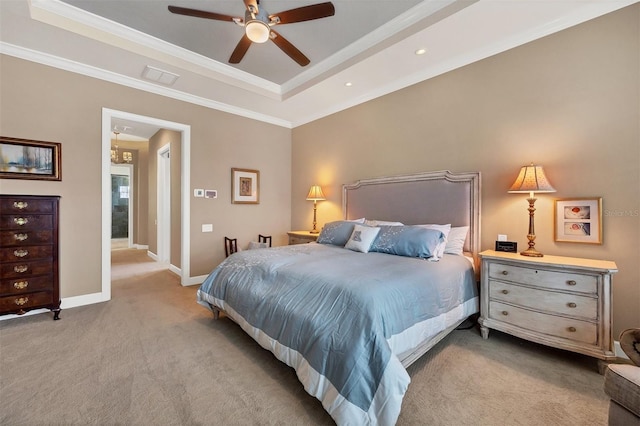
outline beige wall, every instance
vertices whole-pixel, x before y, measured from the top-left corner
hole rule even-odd
[[[0,180],[0,192],[12,194],[61,194],[60,256],[61,294],[63,298],[101,292],[101,130],[102,107],[184,124],[191,126],[191,188],[219,189],[219,198],[215,200],[191,199],[190,267],[192,276],[205,275],[224,258],[223,235],[236,236],[243,247],[259,233],[272,233],[275,243],[284,244],[290,223],[290,195],[291,130],[198,106],[3,55],[0,59],[0,135],[20,138],[62,142],[62,182],[47,182],[12,180]],[[231,167],[253,168],[261,171],[261,203],[257,205],[232,205],[230,201]],[[201,233],[202,223],[213,223],[214,233]]]
[[[318,220],[321,224],[341,217],[341,184],[364,178],[433,170],[480,171],[482,175],[482,249],[492,248],[498,232],[506,234],[521,247],[526,247],[528,223],[526,195],[507,193],[521,166],[533,161],[544,166],[548,177],[557,190],[556,194],[540,194],[536,203],[536,248],[547,254],[614,260],[621,271],[614,278],[614,336],[626,328],[640,325],[640,271],[637,246],[640,228],[640,6],[636,5],[567,30],[295,129],[293,133],[292,176],[292,226],[297,229],[309,229],[312,221],[312,205],[304,199],[309,186],[315,183],[322,185],[328,201],[318,203]],[[603,197],[604,245],[590,245],[553,242],[553,202],[557,197]]]

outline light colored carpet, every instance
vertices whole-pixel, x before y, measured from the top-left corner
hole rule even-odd
[[[226,318],[214,321],[210,312],[195,303],[196,287],[181,287],[176,276],[148,259],[144,250],[119,250],[113,252],[113,298],[110,302],[61,311],[61,321],[54,321],[49,313],[0,322],[0,425],[321,425],[334,423],[318,401],[305,393],[294,372],[260,347],[235,324]],[[404,400],[398,425],[606,425],[608,400],[602,389],[603,379],[598,373],[596,361],[586,357],[537,345],[494,331],[486,342],[475,328],[454,332],[408,369],[412,380]]]

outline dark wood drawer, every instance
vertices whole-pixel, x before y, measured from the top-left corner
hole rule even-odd
[[[53,228],[53,215],[37,215],[27,214],[21,215],[0,215],[0,229],[7,230],[21,230],[23,229],[28,230],[51,229]]]
[[[26,293],[45,290],[51,290],[53,283],[53,275],[46,275],[44,276],[29,277],[19,278],[21,279],[4,280],[0,281],[0,294],[4,296],[6,295]]]
[[[36,260],[34,261],[29,261],[8,263],[0,264],[0,278],[5,279],[29,277],[37,275],[47,275],[53,273],[53,260]]]
[[[6,248],[0,249],[0,262],[17,262],[29,260],[44,259],[51,259],[53,255],[53,246],[49,245],[49,246],[44,245],[42,246],[25,246]]]
[[[55,205],[55,201],[51,199],[37,199],[29,197],[14,196],[12,197],[0,199],[0,214],[17,214],[40,213],[46,213],[50,214],[54,212]]]
[[[24,294],[6,296],[0,297],[0,311],[4,313],[9,313],[13,312],[18,313],[22,312],[27,309],[31,309],[37,307],[41,307],[48,306],[54,303],[52,293],[43,291],[44,292],[36,292]]]
[[[53,230],[50,229],[46,230],[0,231],[0,246],[6,247],[9,246],[17,246],[39,244],[52,244],[54,240]]]

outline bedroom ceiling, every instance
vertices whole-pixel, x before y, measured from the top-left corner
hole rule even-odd
[[[336,15],[317,20],[277,26],[277,31],[305,54],[312,62],[306,67],[299,66],[272,43],[253,44],[239,65],[228,64],[228,59],[245,30],[232,23],[171,14],[167,8],[168,4],[242,17],[245,9],[243,0],[210,1],[206,0],[108,0],[0,0],[0,52],[60,68],[290,128],[303,124],[594,18],[634,3],[639,0],[421,0],[333,1]],[[261,0],[260,5],[272,13],[322,2],[298,0]],[[160,76],[161,82],[145,79],[145,70],[152,76]],[[419,48],[427,51],[421,55],[414,54]]]

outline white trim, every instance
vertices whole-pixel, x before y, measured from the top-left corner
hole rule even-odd
[[[202,284],[207,277],[209,275],[201,275],[199,276],[191,277],[186,280],[183,280],[182,285],[185,286],[189,286]]]
[[[169,142],[158,149],[156,153],[156,217],[156,231],[157,255],[160,263],[170,263],[171,259],[171,223],[172,219],[171,214],[171,167],[170,169],[171,147]]]
[[[149,246],[147,245],[138,244],[134,244],[134,249],[140,250],[145,249],[143,250],[148,250]]]
[[[150,251],[147,251],[147,255],[152,259],[157,262],[159,258],[158,257],[156,254]]]
[[[181,277],[181,268],[179,268],[172,264],[169,264],[169,268],[168,268],[170,272],[172,272],[177,275]]]

